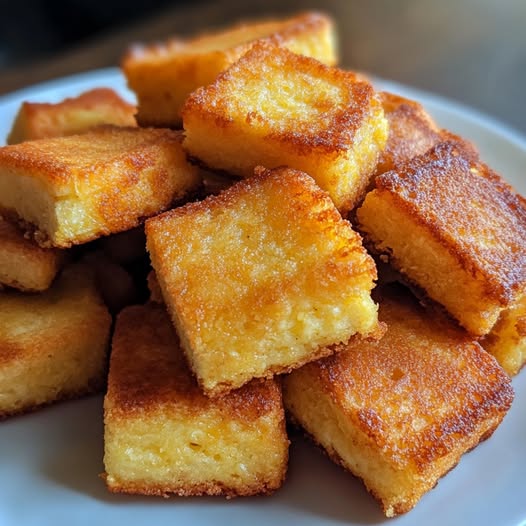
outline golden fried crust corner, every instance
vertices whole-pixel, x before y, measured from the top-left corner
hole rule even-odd
[[[250,177],[256,164],[262,164],[270,168],[285,165],[309,173],[323,189],[329,193],[340,212],[347,213],[362,198],[387,138],[387,124],[380,101],[369,82],[359,80],[355,74],[327,66],[309,57],[302,56],[260,40],[240,60],[219,76],[213,84],[197,90],[189,96],[182,111],[185,133],[184,146],[189,155],[208,167],[243,177]]]
[[[202,35],[188,40],[174,39],[164,43],[147,46],[134,46],[123,59],[122,67],[131,89],[136,92],[139,103],[137,119],[142,126],[154,126],[179,127],[181,123],[181,108],[187,96],[197,88],[212,83],[217,75],[236,61],[250,48],[254,41],[264,38],[300,54],[311,56],[331,66],[337,62],[336,40],[333,23],[328,16],[317,13],[306,13],[289,19],[240,24],[229,29]]]
[[[10,291],[0,293],[0,403],[0,418],[29,411],[60,400],[77,397],[100,390],[105,385],[106,360],[111,324],[111,317],[96,290],[92,274],[85,265],[71,265],[66,268],[49,289],[39,294],[26,294]]]
[[[24,102],[20,108],[10,133],[7,139],[7,144],[16,144],[24,141],[63,136],[81,133],[95,126],[103,124],[111,124],[121,126],[136,126],[135,115],[136,110],[135,106],[125,101],[113,90],[106,88],[97,88],[86,92],[74,98],[68,98],[58,103],[40,103]]]
[[[385,289],[380,301],[380,319],[387,324],[388,330],[381,340],[374,342],[352,341],[346,351],[307,365],[284,378],[284,398],[287,409],[315,440],[326,449],[331,457],[364,481],[368,489],[380,502],[386,515],[391,516],[409,511],[427,491],[433,488],[440,478],[458,463],[461,455],[489,436],[499,424],[513,401],[513,391],[510,380],[494,359],[465,333],[446,319],[426,311],[408,294]]]
[[[34,225],[35,238],[41,245],[65,248],[137,226],[146,218],[167,209],[173,203],[184,198],[200,184],[199,170],[189,164],[182,149],[180,134],[169,130],[103,126],[84,134],[28,142],[0,148],[0,210],[10,216],[18,217],[27,225]]]
[[[388,172],[376,178],[376,189],[369,194],[357,214],[360,229],[370,241],[375,250],[388,255],[392,264],[413,283],[424,289],[430,298],[440,303],[465,327],[475,336],[488,333],[502,310],[514,303],[524,293],[526,282],[526,208],[524,199],[487,166],[474,160],[472,152],[456,142],[445,142],[393,171]]]
[[[166,310],[161,305],[150,304],[130,307],[121,312],[118,318],[113,342],[107,393],[105,400],[105,479],[110,491],[154,495],[223,495],[229,497],[269,493],[280,487],[285,475],[288,457],[288,445],[280,387],[275,380],[256,380],[236,391],[213,400],[206,397],[199,388],[186,363]]]
[[[65,252],[55,249],[45,249],[40,247],[33,241],[26,238],[20,229],[4,220],[0,216],[0,284],[15,288],[24,291],[42,291],[47,289],[51,284],[65,259]]]
[[[253,377],[266,377],[298,367],[304,363],[335,352],[337,343],[347,341],[355,333],[366,335],[376,334],[378,329],[376,306],[370,296],[376,277],[375,265],[348,222],[342,219],[327,194],[321,190],[307,174],[286,168],[271,170],[258,168],[255,175],[202,202],[189,204],[151,219],[146,224],[147,246],[167,306],[181,339],[184,350],[201,386],[211,397],[241,386]]]

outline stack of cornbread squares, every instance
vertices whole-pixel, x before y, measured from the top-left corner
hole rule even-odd
[[[0,416],[6,416],[107,386],[104,403],[105,483],[111,492],[169,496],[218,495],[229,497],[272,493],[284,483],[288,460],[286,420],[298,426],[336,462],[361,479],[389,517],[409,511],[470,450],[493,433],[513,403],[511,379],[526,362],[526,205],[524,199],[480,159],[476,147],[437,125],[420,104],[389,93],[378,93],[362,74],[338,69],[333,22],[323,14],[307,13],[289,19],[245,24],[192,39],[135,47],[124,58],[123,71],[138,100],[137,111],[114,94],[105,89],[54,105],[23,104],[6,147],[0,148],[0,281],[6,288],[0,295]],[[141,303],[138,281],[150,288],[150,299]],[[146,246],[152,267],[135,263],[144,259]]]

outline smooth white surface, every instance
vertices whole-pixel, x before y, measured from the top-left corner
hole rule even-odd
[[[526,523],[526,370],[513,380],[516,396],[512,409],[493,437],[463,457],[458,467],[441,480],[436,488],[425,496],[413,511],[396,519],[385,520],[374,500],[366,493],[361,483],[334,465],[315,448],[298,438],[293,441],[288,479],[284,487],[272,497],[225,500],[217,498],[168,499],[110,495],[98,475],[103,470],[102,458],[103,452],[102,396],[61,404],[27,415],[0,422],[0,526],[58,525],[62,524],[99,526],[120,524],[130,526],[162,524],[199,526],[288,524],[317,525],[360,525],[389,523],[397,526],[424,525],[482,525],[515,526]],[[474,141],[480,148],[483,158],[526,195],[526,141],[510,130],[490,119],[454,103],[410,88],[378,80],[377,86],[421,101],[441,125]],[[21,100],[54,102],[96,86],[111,86],[133,101],[118,70],[108,69],[50,82],[0,98],[0,138],[4,141]]]

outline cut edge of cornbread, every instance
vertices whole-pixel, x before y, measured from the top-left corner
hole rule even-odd
[[[0,386],[1,394],[0,419],[29,412],[57,402],[87,395],[101,391],[105,385],[106,362],[111,322],[111,317],[95,287],[92,274],[85,265],[77,264],[65,268],[50,289],[37,295],[8,291],[0,293],[0,314],[3,322],[0,331]]]
[[[120,97],[114,90],[107,88],[95,88],[72,98],[68,98],[58,103],[43,103],[23,102],[19,110],[7,139],[7,145],[15,144],[28,140],[34,140],[82,133],[97,125],[108,124],[123,126],[136,126],[134,115],[136,109],[134,105],[130,104]]]
[[[164,43],[145,46],[135,44],[122,59],[122,67],[130,88],[136,93],[139,101],[137,119],[142,126],[156,126],[179,127],[181,123],[181,109],[188,95],[197,88],[210,84],[219,74],[236,61],[259,39],[265,39],[279,45],[287,47],[297,53],[312,56],[330,65],[337,63],[337,49],[333,21],[326,15],[314,12],[308,12],[288,19],[250,22],[243,23],[218,31],[201,35],[188,40],[172,39]]]
[[[340,215],[329,198],[307,174],[286,168],[269,170],[259,167],[253,177],[241,181],[217,196],[173,210],[146,222],[147,247],[163,296],[189,362],[203,390],[212,397],[239,387],[254,377],[269,378],[338,351],[340,342],[346,342],[357,333],[366,338],[380,338],[384,328],[377,321],[377,307],[370,295],[377,274],[374,263],[361,244],[361,238]],[[265,224],[270,213],[274,226],[265,225],[274,232],[286,223],[283,246],[279,249],[280,239],[266,239],[266,245],[275,246],[273,258],[308,233],[309,245],[303,251],[303,257],[313,258],[313,247],[323,247],[335,257],[321,256],[316,249],[316,263],[301,272],[291,262],[285,276],[268,278],[268,258],[248,255],[258,246],[258,236],[266,235],[261,228],[256,233],[254,224]],[[241,237],[248,246],[239,248],[242,253],[257,260],[239,267],[239,262],[224,263],[228,243],[220,232],[233,232],[249,228]],[[201,254],[218,237],[226,248],[219,254],[217,245],[206,257]],[[182,246],[176,240],[190,228],[194,244]],[[233,285],[249,273],[252,286]],[[204,276],[218,284],[213,291],[197,276]],[[266,278],[257,284],[251,270],[257,269]],[[218,297],[220,287],[236,289]],[[228,343],[220,342],[221,334],[229,334]],[[306,298],[294,297],[305,290]],[[329,293],[339,280],[341,286]],[[207,233],[202,240],[199,229]],[[247,316],[238,315],[241,307]],[[293,260],[298,256],[295,244]],[[183,273],[177,279],[172,272]],[[316,224],[319,234],[312,234]],[[182,258],[190,265],[187,269]],[[203,294],[212,296],[205,300]]]
[[[280,487],[286,475],[289,442],[285,430],[285,419],[280,387],[276,380],[256,380],[240,389],[216,400],[210,400],[201,392],[185,361],[166,310],[160,305],[149,303],[143,306],[128,307],[119,314],[113,342],[107,393],[104,403],[105,445],[104,461],[106,472],[102,475],[110,491],[115,492],[165,496],[223,495],[227,498],[271,493]]]
[[[327,191],[342,214],[349,212],[362,198],[373,174],[381,151],[387,142],[388,128],[381,102],[371,84],[353,73],[329,67],[309,57],[301,56],[267,42],[259,41],[240,60],[218,76],[213,83],[192,93],[186,101],[182,111],[185,134],[183,145],[190,157],[209,169],[222,171],[241,177],[250,177],[258,164],[273,168],[286,165],[305,172],[312,176],[321,188]]]
[[[166,210],[175,202],[191,194],[201,183],[199,171],[187,161],[181,145],[181,134],[170,130],[101,126],[84,134],[26,142],[0,148],[0,213],[10,220],[16,221],[43,247],[66,248],[138,226],[146,218]],[[99,150],[103,150],[104,160],[100,161]],[[73,158],[73,151],[78,151],[77,157]],[[64,160],[64,152],[69,156]]]

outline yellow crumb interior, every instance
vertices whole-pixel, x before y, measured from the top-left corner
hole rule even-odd
[[[374,244],[376,250],[389,254],[391,264],[404,275],[423,289],[429,297],[442,305],[469,331],[475,335],[483,335],[489,332],[499,316],[502,307],[491,300],[485,293],[483,283],[465,271],[447,249],[438,242],[428,230],[418,225],[396,204],[388,193],[375,190],[368,194],[362,206],[357,213],[358,220],[362,229]]]
[[[271,411],[253,422],[246,422],[228,418],[220,412],[212,409],[189,416],[183,411],[178,413],[158,411],[120,419],[113,419],[111,403],[106,402],[105,443],[105,453],[104,460],[108,486],[116,488],[158,488],[158,492],[207,493],[218,493],[222,488],[243,493],[274,488],[280,485],[285,466],[288,445],[275,421],[276,415]]]

